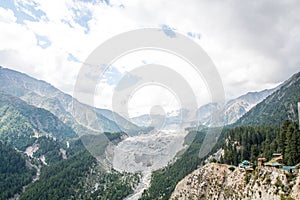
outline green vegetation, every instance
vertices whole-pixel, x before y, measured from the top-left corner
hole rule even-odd
[[[109,173],[104,171],[99,165],[97,161],[84,147],[81,140],[71,141],[71,146],[68,150],[69,159],[54,162],[49,165],[42,168],[39,180],[29,185],[21,196],[20,200],[31,199],[54,199],[52,200],[61,199],[108,199],[115,200],[122,199],[129,195],[133,192],[133,188],[138,184],[140,178],[140,174],[121,173],[114,171]],[[49,141],[45,138],[41,140],[44,147],[42,151],[46,154],[56,149],[55,143]]]
[[[282,193],[280,196],[280,200],[294,200],[294,198],[290,197],[284,197],[284,195]]]
[[[25,191],[21,196],[20,199],[56,199],[69,199],[75,194],[77,189],[80,188],[80,179],[86,174],[93,163],[95,164],[96,160],[86,151],[82,150],[69,158],[56,163],[42,168],[41,173],[39,180],[28,186]]]
[[[252,162],[256,162],[258,156],[261,155],[262,157],[271,158],[273,153],[274,153],[276,148],[274,143],[272,143],[277,135],[279,135],[277,129],[266,127],[248,127],[239,127],[231,129],[227,133],[226,139],[226,143],[224,143],[223,148],[225,153],[223,158],[223,162],[227,164],[237,165],[243,160],[249,160]]]
[[[106,136],[109,141],[113,141],[117,142],[121,141],[121,137],[125,135],[127,135],[123,132],[118,132],[112,133],[108,132],[104,132],[105,137]]]
[[[283,153],[283,157],[285,163],[290,166],[298,164],[300,161],[300,132],[297,124],[287,121],[285,121],[281,127],[280,132],[280,138],[276,140],[280,147],[279,151],[280,149]]]
[[[254,163],[256,162],[258,157],[264,157],[271,160],[273,153],[278,153],[278,152],[283,154],[283,163],[287,165],[294,165],[300,163],[300,133],[297,124],[289,121],[285,121],[280,128],[274,128],[259,126],[261,127],[251,127],[247,126],[234,128],[228,131],[226,138],[226,142],[223,146],[225,152],[224,157],[222,161],[227,164],[231,164],[236,165],[243,160],[249,160]]]
[[[298,114],[297,103],[300,102],[300,71],[287,81],[284,84],[281,88],[272,94],[263,101],[257,105],[237,121],[234,125],[235,127],[240,126],[274,126],[278,127],[287,119],[297,122],[299,118],[298,119]]]
[[[133,193],[133,187],[137,186],[140,180],[140,176],[139,174],[121,173],[114,171],[111,173],[103,173],[98,177],[97,181],[99,184],[97,190],[89,195],[88,198],[91,199],[107,200],[108,199],[116,200],[123,199],[129,195]],[[87,196],[84,197],[87,198]]]
[[[24,158],[17,152],[12,148],[3,144],[4,143],[0,142],[0,199],[7,199],[12,197],[16,194],[22,192],[23,185],[24,186],[28,184],[32,181],[32,178],[35,173],[35,171],[26,167],[26,163]]]
[[[38,133],[41,135],[48,135],[56,138],[59,140],[63,140],[67,138],[71,138],[76,136],[74,131],[70,127],[66,125],[62,122],[53,114],[46,110],[29,105],[23,101],[15,97],[0,92],[0,139],[8,144],[17,148],[23,152],[26,148],[26,147],[32,145],[36,139],[31,137],[36,133]]]
[[[5,145],[0,142],[0,199],[6,199],[22,191],[23,186],[29,185],[19,199],[108,199],[112,200],[124,198],[132,193],[140,178],[140,174],[121,173],[114,171],[108,173],[99,168],[97,160],[84,148],[82,142],[90,147],[89,151],[98,156],[102,156],[108,142],[118,143],[126,133],[121,132],[96,135],[83,135],[80,140],[74,140],[76,133],[49,111],[29,105],[20,99],[0,92],[0,139]],[[206,150],[206,145],[214,144],[216,136],[208,129],[204,127],[200,130],[189,129],[189,133],[185,139],[185,144],[189,145],[186,151],[182,152],[177,159],[165,167],[152,173],[151,187],[145,191],[140,199],[169,199],[178,182],[200,166],[207,157],[222,147],[225,153],[220,162],[228,164],[236,165],[243,160],[249,160],[255,164],[258,157],[265,157],[271,159],[273,153],[282,153],[284,165],[294,165],[300,162],[300,134],[298,126],[295,122],[298,118],[297,104],[300,100],[299,79],[300,73],[298,73],[281,88],[247,113],[230,128],[224,129],[213,149],[207,148],[209,152],[205,152],[206,156],[199,158],[201,146]],[[40,148],[33,154],[35,158],[45,155],[48,166],[42,166],[40,177],[36,182],[31,183],[35,171],[27,168],[25,158],[12,147],[22,151],[35,142]],[[62,160],[60,150],[63,147],[67,150],[68,159]],[[76,125],[77,132],[85,132],[86,128]],[[16,90],[12,88],[13,93],[24,93],[23,89]],[[66,140],[70,141],[70,149],[64,146]],[[33,137],[37,132],[41,137],[37,138]],[[249,182],[250,174],[244,181]],[[39,165],[38,159],[32,158]],[[277,187],[282,184],[278,180]],[[284,121],[289,118],[293,121]]]
[[[96,171],[95,174],[101,174],[96,183],[100,186],[97,190],[93,187],[82,189],[88,181],[86,178],[89,174],[98,164],[96,160],[83,146],[82,141],[86,142],[88,141],[92,142],[100,153],[103,152],[109,140],[117,144],[125,133],[107,133],[81,140],[74,140],[75,134],[71,128],[60,121],[56,116],[45,110],[30,105],[19,99],[0,92],[0,141],[4,142],[8,145],[16,148],[21,151],[25,151],[27,147],[35,144],[39,145],[37,151],[33,153],[34,158],[29,160],[36,165],[42,164],[36,159],[45,156],[48,165],[41,168],[41,174],[38,181],[31,183],[32,179],[32,172],[22,175],[22,170],[15,173],[2,172],[0,185],[1,193],[0,199],[5,199],[18,192],[21,192],[22,186],[29,184],[25,191],[19,199],[63,199],[78,198],[101,199],[103,195],[109,199],[122,199],[133,192],[134,183],[138,183],[139,179],[136,174],[118,173],[119,172],[108,173],[101,171]],[[60,148],[63,148],[67,150],[68,159],[62,160]],[[70,148],[66,148],[65,140],[70,141]],[[0,165],[8,166],[4,158],[4,162]],[[38,138],[33,137],[36,133],[40,134]],[[17,162],[14,166],[20,166]],[[22,153],[17,153],[20,157]]]
[[[38,158],[43,155],[45,156],[45,160],[47,164],[51,164],[59,161],[62,160],[62,156],[60,151],[61,145],[60,143],[56,141],[51,138],[48,138],[44,136],[37,139],[36,142],[39,146],[38,150],[33,154],[33,156]]]
[[[31,145],[35,141],[29,137],[34,134],[31,125],[26,120],[24,116],[23,116],[12,107],[3,105],[0,97],[0,119],[1,117],[0,124],[0,138],[3,142],[4,141],[10,145],[14,146],[20,150],[25,151],[26,147]]]

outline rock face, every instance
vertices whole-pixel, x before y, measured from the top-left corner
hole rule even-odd
[[[264,168],[259,168],[252,172],[247,172],[243,169],[235,168],[233,171],[229,170],[229,166],[220,164],[210,163],[198,169],[179,182],[171,197],[174,200],[182,200],[191,199],[204,200],[211,199],[226,200],[230,199],[232,200],[247,199],[251,200],[256,199],[268,200],[270,199],[275,200],[290,197],[294,199],[299,199],[300,195],[300,184],[299,173],[292,176],[281,170],[277,169]]]

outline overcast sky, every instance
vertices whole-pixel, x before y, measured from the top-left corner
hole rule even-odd
[[[300,1],[294,0],[273,1],[275,0],[245,1],[231,0],[226,1],[174,0],[154,0],[150,1],[132,0],[125,1],[121,0],[52,0],[0,0],[0,65],[26,73],[36,78],[44,80],[65,92],[72,94],[78,73],[82,63],[97,46],[111,37],[126,31],[147,27],[165,28],[176,31],[186,35],[194,40],[204,49],[215,64],[222,79],[227,99],[233,98],[250,91],[256,91],[276,86],[300,70]],[[103,95],[98,97],[96,106],[110,108],[109,96],[117,80],[133,66],[137,66],[143,63],[157,63],[162,62],[172,65],[172,58],[164,55],[157,55],[153,52],[144,52],[143,55],[130,56],[116,63],[116,68],[109,72],[114,75],[101,82],[99,87]],[[133,104],[129,107],[141,106],[146,103],[150,105],[149,98],[142,98],[151,91],[156,91],[156,94],[165,94],[166,105],[173,101],[175,107],[178,106],[171,93],[158,89],[145,88],[137,93],[137,97],[133,97]],[[201,97],[200,104],[206,103],[208,98],[195,86],[196,93]],[[203,84],[200,80],[191,80],[191,84]]]

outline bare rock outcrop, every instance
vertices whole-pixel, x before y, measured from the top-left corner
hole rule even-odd
[[[265,200],[271,199],[274,200],[279,200],[283,198],[300,199],[300,181],[299,174],[290,174],[287,172],[277,169],[262,167],[251,172],[247,172],[243,169],[236,168],[232,170],[230,170],[228,165],[224,165],[213,163],[209,163],[190,174],[181,181],[178,184],[171,197],[172,200],[185,200],[189,199],[200,200],[208,200],[212,199],[219,200],[241,200],[239,199],[252,200],[258,199]]]

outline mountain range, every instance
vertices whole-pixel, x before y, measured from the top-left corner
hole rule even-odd
[[[35,79],[25,74],[12,70],[0,67],[0,90],[6,93],[19,98],[31,105],[48,110],[55,115],[62,121],[74,129],[75,132],[79,135],[83,135],[98,132],[125,132],[129,135],[134,135],[144,130],[138,126],[147,127],[152,124],[150,115],[144,115],[132,118],[130,121],[124,118],[115,112],[105,109],[95,108],[85,104],[83,104],[44,81]],[[197,121],[201,124],[207,126],[214,126],[211,116],[216,111],[220,112],[224,120],[224,125],[233,124],[257,104],[264,100],[264,99],[282,86],[279,86],[272,89],[267,89],[257,92],[251,92],[228,101],[222,109],[221,107],[215,103],[211,103],[201,106],[197,111],[197,116],[195,116],[195,121]],[[164,117],[165,126],[170,126],[178,124],[180,121],[180,111],[177,111],[177,115],[173,113]],[[161,120],[162,116],[151,116]]]
[[[12,70],[0,67],[0,91],[4,92],[11,95],[19,98],[31,105],[48,110],[55,115],[62,121],[74,129],[74,130],[79,136],[88,134],[92,134],[95,132],[117,132],[124,131],[130,135],[137,134],[141,129],[136,125],[130,122],[118,114],[108,110],[95,108],[85,104],[82,104],[71,96],[62,92],[51,85],[47,82],[35,79],[25,74]]]
[[[212,115],[216,114],[222,117],[222,125],[229,125],[234,123],[244,115],[255,106],[281,87],[281,85],[277,86],[277,87],[256,92],[249,92],[245,94],[234,99],[229,100],[224,106],[222,106],[216,103],[210,103],[203,105],[199,107],[194,118],[194,121],[187,126],[195,126],[195,124],[203,125],[209,127],[216,126],[216,123],[212,120]],[[167,113],[166,116],[155,115],[151,115],[146,114],[131,118],[132,122],[141,126],[147,126],[151,125],[152,121],[159,121],[163,120],[164,126],[167,127],[171,127],[177,125],[181,122],[181,117],[184,110],[180,109],[170,113]]]
[[[215,112],[216,113],[221,116],[222,116],[224,126],[225,125],[229,125],[234,123],[240,118],[244,115],[256,105],[262,101],[272,93],[280,88],[280,86],[270,89],[266,89],[261,91],[255,92],[248,92],[248,93],[238,97],[234,99],[229,100],[222,108],[222,106],[217,104],[218,103],[212,103],[206,104],[200,107],[197,111],[198,121],[199,119],[200,124],[207,126],[214,126],[214,122],[212,120],[212,116]]]
[[[114,112],[109,110],[96,108],[82,103],[45,82],[16,71],[0,67],[0,158],[7,159],[11,156],[17,159],[6,166],[0,163],[0,197],[11,198],[16,195],[21,195],[19,199],[38,199],[39,195],[44,198],[61,199],[82,198],[86,195],[91,199],[122,199],[133,193],[141,178],[141,174],[120,173],[113,170],[105,172],[97,167],[99,162],[91,155],[92,151],[86,151],[83,145],[85,142],[90,143],[96,147],[100,145],[97,136],[99,132],[104,133],[107,139],[116,145],[130,136],[135,136],[139,133],[149,131],[141,126],[158,125],[163,121],[168,127],[180,123],[179,117],[184,110],[167,113],[165,117],[145,115],[131,119],[131,122]],[[244,140],[256,141],[251,130],[261,130],[255,128],[260,125],[262,129],[271,126],[277,130],[286,119],[294,123],[299,123],[299,111],[296,106],[300,100],[300,71],[276,88],[255,92],[250,92],[235,99],[228,101],[223,108],[216,104],[212,103],[201,106],[197,112],[197,119],[202,123],[201,129],[185,129],[189,132],[184,141],[186,151],[179,152],[175,160],[162,169],[153,172],[150,187],[143,194],[142,199],[168,199],[179,181],[202,165],[206,157],[199,159],[199,150],[209,130],[215,130],[211,117],[215,112],[220,112],[224,119],[225,126],[215,146],[207,156],[221,151],[230,134],[240,135],[245,133],[250,134]],[[16,189],[10,190],[7,184],[10,180],[15,178],[16,172],[8,176],[7,166],[12,167],[14,163],[19,163],[24,180],[14,182]],[[276,141],[269,141],[272,137],[263,137],[264,132],[257,131],[262,135],[260,145],[265,148],[276,149]],[[205,179],[210,180],[208,167],[199,170],[206,175]],[[255,152],[251,146],[247,146],[252,156]],[[158,120],[159,124],[153,123],[152,117]],[[187,141],[191,135],[195,136],[191,141]],[[247,152],[241,154],[246,158]],[[245,125],[247,131],[242,131]],[[265,131],[272,136],[271,131]],[[102,144],[104,150],[107,144]],[[135,142],[133,137],[129,138]]]

